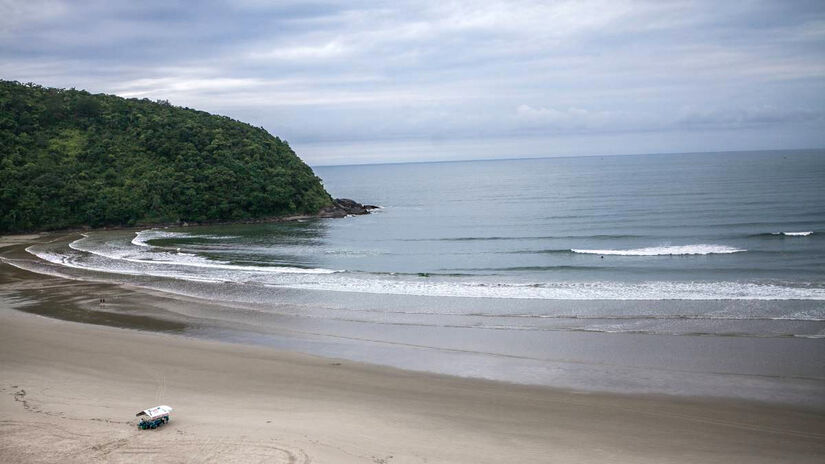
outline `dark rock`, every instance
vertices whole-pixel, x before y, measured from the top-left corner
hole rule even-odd
[[[372,205],[364,205],[350,199],[333,199],[333,205],[321,210],[318,215],[320,217],[330,217],[337,218],[344,217],[348,215],[360,215],[369,214],[370,210],[377,209],[377,207]]]

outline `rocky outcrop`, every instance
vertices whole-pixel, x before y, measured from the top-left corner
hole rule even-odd
[[[350,199],[333,199],[333,205],[323,208],[317,216],[327,218],[336,218],[345,217],[349,215],[360,215],[369,214],[371,210],[377,209],[379,207],[372,205],[364,205]]]

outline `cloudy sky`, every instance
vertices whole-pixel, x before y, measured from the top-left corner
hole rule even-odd
[[[475,1],[419,0],[318,2],[235,0],[225,2],[0,0],[0,78],[159,100],[238,118],[285,138],[312,165],[400,161],[825,147],[825,1],[792,1]]]

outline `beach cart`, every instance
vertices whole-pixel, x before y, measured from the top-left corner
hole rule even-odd
[[[160,426],[169,422],[170,418],[169,415],[173,409],[171,407],[164,405],[154,407],[144,410],[135,415],[141,419],[137,427],[143,430],[148,429],[155,429]]]

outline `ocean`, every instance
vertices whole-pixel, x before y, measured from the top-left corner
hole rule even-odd
[[[124,283],[203,300],[223,308],[185,314],[196,321],[189,334],[433,372],[579,389],[719,396],[822,404],[825,389],[825,151],[756,152],[611,156],[315,167],[330,194],[380,206],[371,215],[281,223],[95,231],[27,248],[30,259],[7,260],[20,268],[78,279]]]

